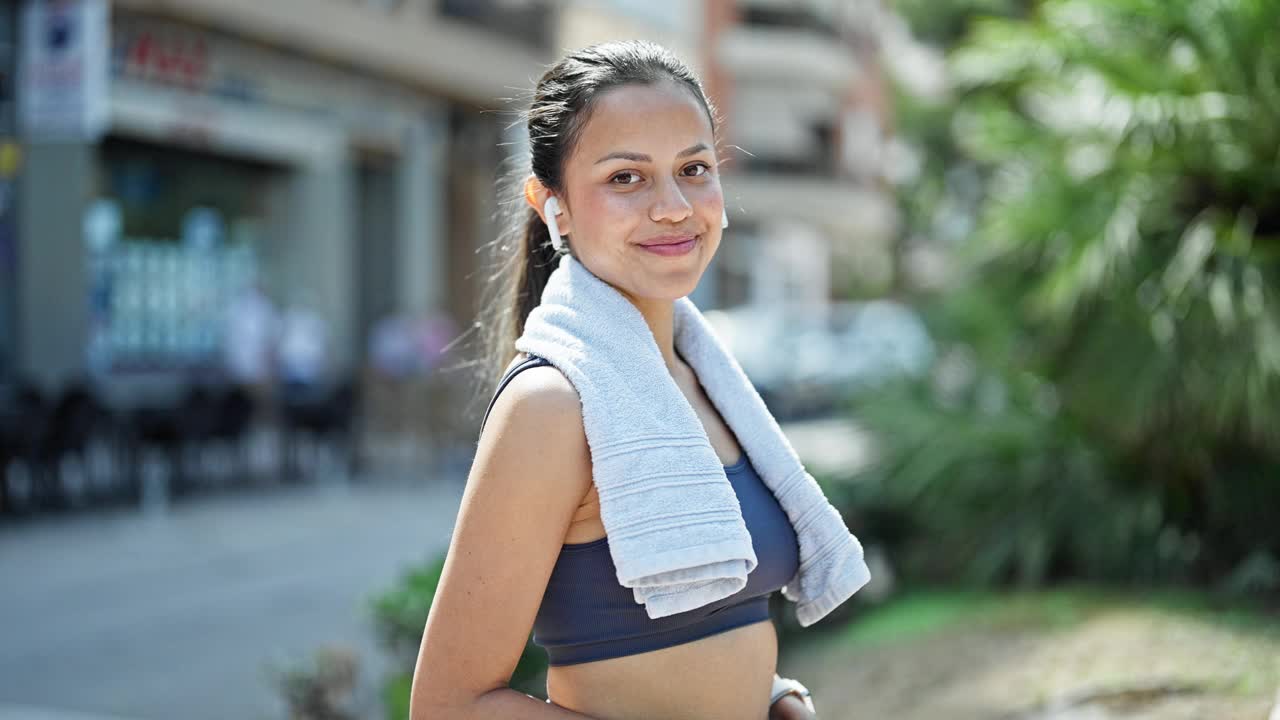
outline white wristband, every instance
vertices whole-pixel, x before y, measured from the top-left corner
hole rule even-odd
[[[770,706],[777,702],[780,698],[788,694],[794,694],[802,700],[808,709],[812,712],[816,712],[810,696],[809,690],[802,684],[798,681],[790,678],[784,678],[775,675],[771,693]]]

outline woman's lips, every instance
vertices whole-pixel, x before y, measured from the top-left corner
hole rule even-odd
[[[656,254],[666,256],[677,256],[686,254],[692,250],[700,239],[700,235],[694,237],[689,240],[682,242],[670,244],[650,245],[640,245],[641,249]]]

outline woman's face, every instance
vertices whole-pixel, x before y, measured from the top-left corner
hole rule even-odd
[[[565,196],[560,196],[559,226],[578,260],[596,275],[635,301],[650,299],[672,300],[691,294],[720,244],[723,201],[711,124],[705,110],[688,89],[672,81],[651,85],[625,85],[601,95],[573,153],[565,162]],[[666,243],[684,238],[692,241],[660,250],[646,249],[654,243]],[[538,200],[545,203],[546,193],[537,193]]]

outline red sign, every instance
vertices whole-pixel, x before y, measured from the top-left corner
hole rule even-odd
[[[210,75],[210,55],[208,46],[204,38],[198,35],[172,31],[159,32],[152,29],[140,29],[130,32],[119,32],[115,38],[118,67],[117,71],[120,75],[137,78],[156,83],[177,86],[192,90],[203,91],[208,87]]]

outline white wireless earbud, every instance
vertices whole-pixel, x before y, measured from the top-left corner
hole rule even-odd
[[[722,209],[722,223],[721,227],[723,229],[728,227],[729,223],[726,210]]]
[[[558,199],[554,196],[549,196],[544,205],[544,215],[546,224],[548,228],[551,241],[554,249],[558,252],[564,251],[564,241],[559,230],[556,216],[559,212]]]

